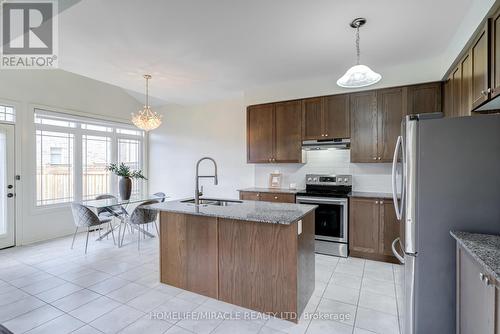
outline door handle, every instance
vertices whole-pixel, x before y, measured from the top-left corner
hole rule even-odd
[[[13,193],[9,193],[8,192],[7,197],[10,198],[14,197],[14,194]]]
[[[393,241],[391,246],[393,255],[396,257],[401,264],[404,264],[404,258],[396,251],[395,246],[396,248],[396,243],[399,243],[400,238],[398,237]]]
[[[396,181],[397,181],[396,172],[398,155],[400,147],[404,155],[403,141],[402,136],[398,136],[394,153],[392,165],[392,191],[394,207],[396,212],[396,216],[399,221],[401,220],[403,211],[404,193],[404,179],[402,175],[401,200],[398,206],[397,190],[397,186]],[[403,165],[404,163],[404,156],[403,158]]]
[[[8,189],[12,189],[13,187],[13,185],[8,185],[7,187]]]

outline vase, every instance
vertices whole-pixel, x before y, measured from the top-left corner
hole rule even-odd
[[[119,190],[120,198],[123,200],[129,200],[131,196],[132,188],[132,180],[128,177],[121,177],[119,181]]]

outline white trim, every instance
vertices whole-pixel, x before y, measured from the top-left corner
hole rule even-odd
[[[97,114],[86,112],[79,111],[71,109],[60,107],[34,103],[28,103],[28,111],[32,111],[35,109],[39,109],[56,113],[61,114],[67,114],[70,116],[77,116],[89,118],[92,118],[96,120],[101,120],[115,122],[133,126],[133,123],[128,119],[116,117]]]

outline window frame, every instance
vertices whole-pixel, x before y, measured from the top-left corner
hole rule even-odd
[[[33,130],[33,138],[35,167],[32,172],[34,188],[32,202],[32,208],[36,211],[41,211],[53,208],[67,207],[72,202],[82,201],[84,199],[83,188],[83,174],[84,170],[83,161],[83,136],[108,137],[111,142],[110,157],[111,155],[110,163],[116,163],[118,158],[118,143],[119,139],[139,140],[139,168],[144,171],[147,171],[147,151],[148,135],[145,131],[138,129],[133,125],[122,120],[110,118],[103,118],[96,115],[37,105],[31,105]],[[37,162],[36,135],[37,130],[60,132],[65,132],[73,134],[73,178],[74,182],[73,191],[73,199],[70,201],[52,204],[44,204],[38,205],[38,199],[39,186],[37,183]],[[49,124],[41,124],[36,122],[36,115],[48,117],[60,118],[76,124],[74,127],[53,125]],[[117,195],[117,191],[118,177],[111,174],[109,180],[109,193]],[[108,127],[111,131],[90,130],[83,128],[83,125],[90,125]],[[139,135],[120,134],[118,129],[122,129],[138,131]],[[142,194],[147,193],[148,183],[144,181],[140,190]]]

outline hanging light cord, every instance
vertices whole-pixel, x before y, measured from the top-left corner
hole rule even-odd
[[[146,76],[146,106],[144,107],[149,108],[149,98],[148,94],[149,90],[149,77]]]
[[[356,43],[357,61],[357,65],[361,64],[360,63],[360,45],[359,28],[359,24],[356,28]]]

